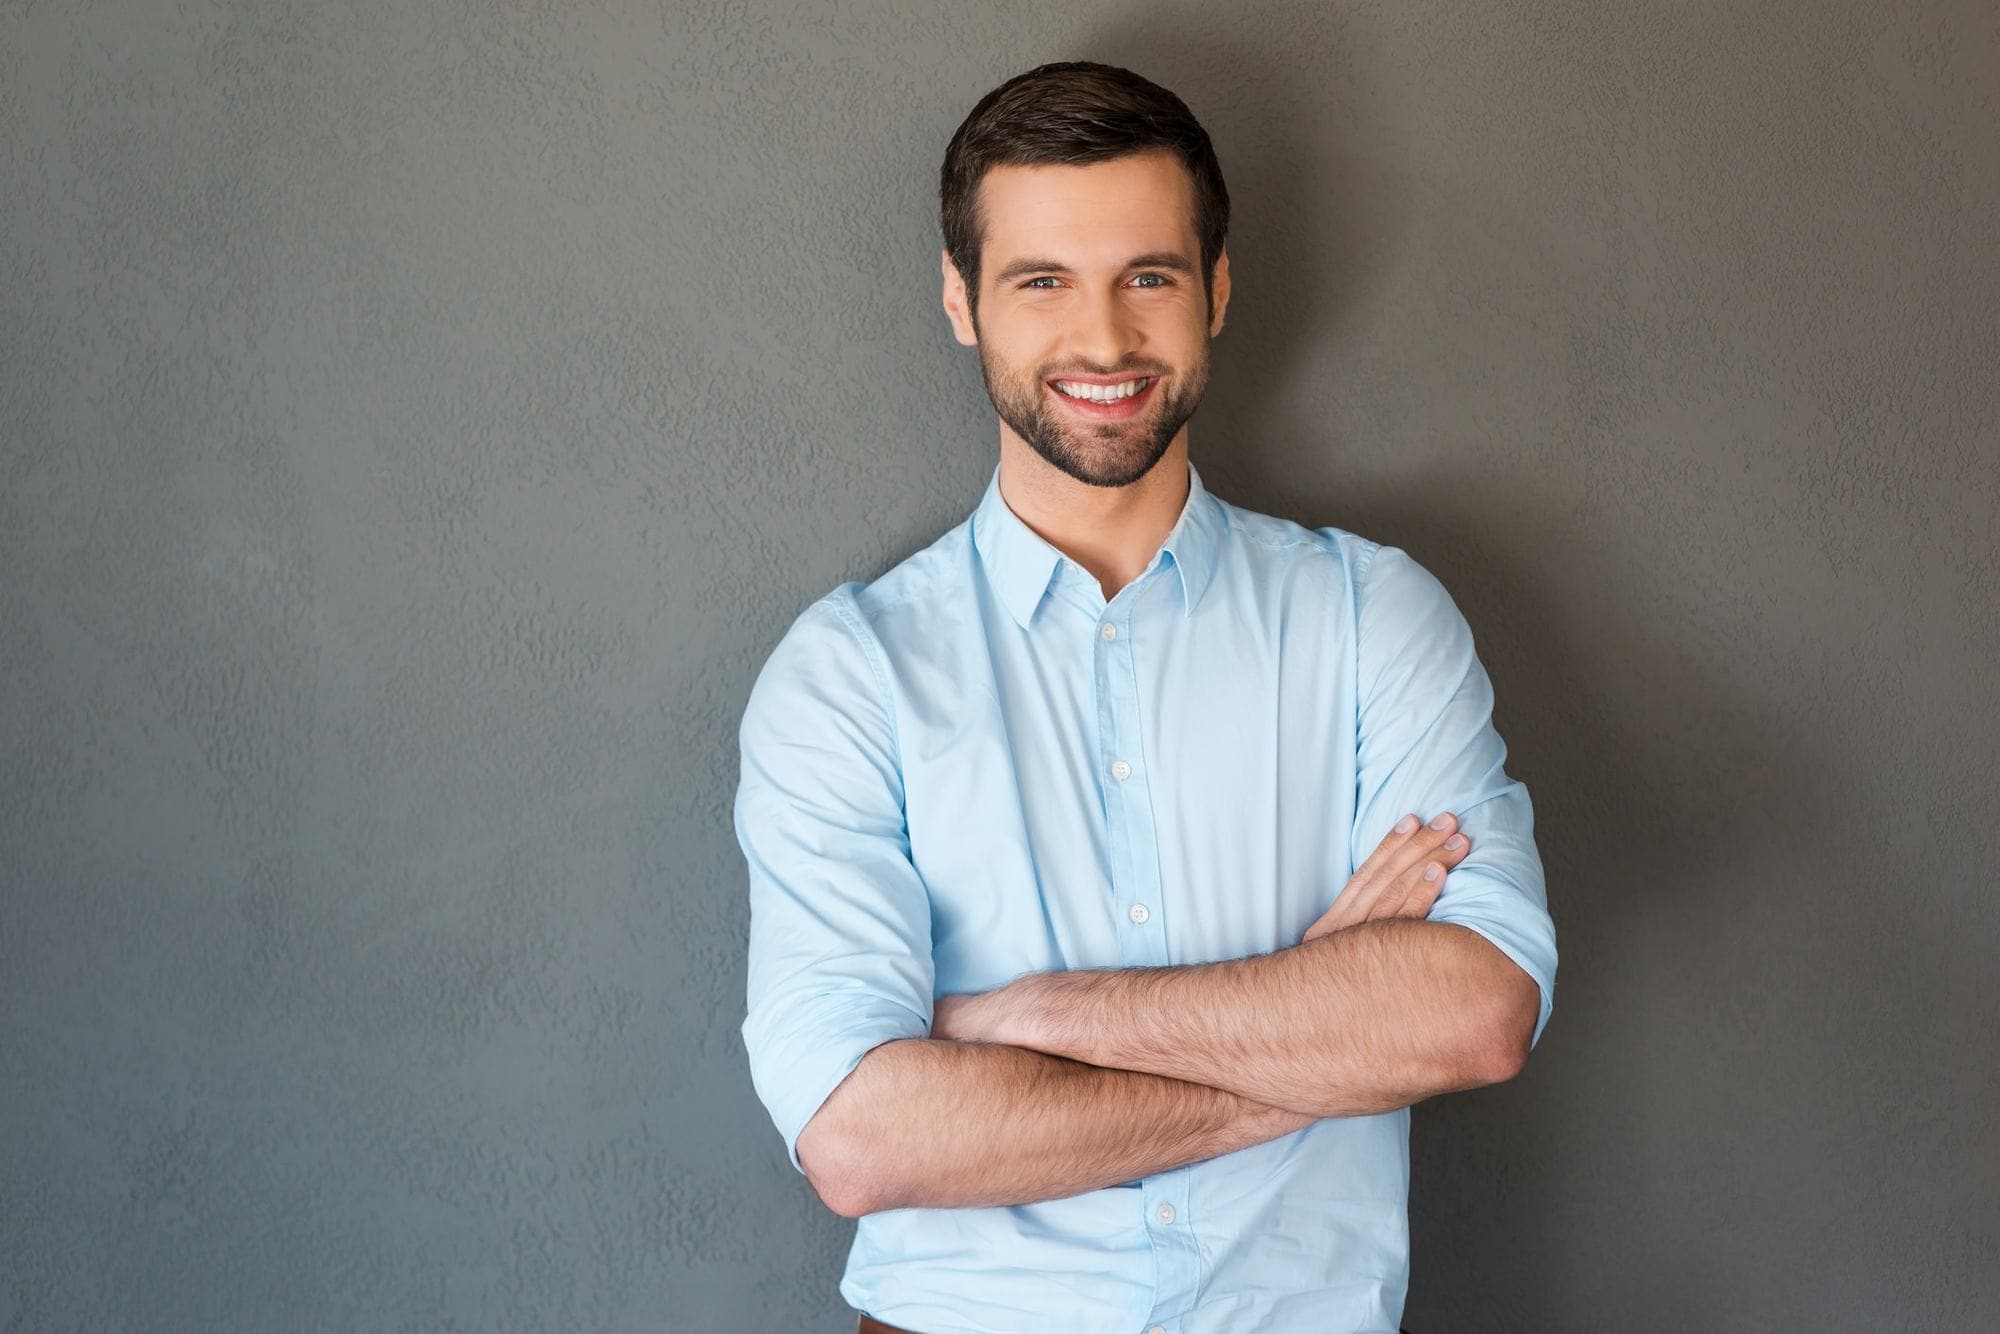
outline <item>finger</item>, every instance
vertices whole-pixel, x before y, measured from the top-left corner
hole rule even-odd
[[[1422,822],[1415,813],[1406,813],[1388,832],[1366,859],[1354,870],[1355,877],[1370,878],[1386,865],[1391,856],[1422,828]]]
[[[1461,831],[1455,831],[1444,838],[1433,855],[1412,864],[1404,873],[1399,883],[1403,886],[1402,901],[1395,915],[1409,917],[1426,916],[1447,882],[1450,871],[1462,863],[1471,851],[1471,839]],[[1438,872],[1434,880],[1428,874],[1434,866]]]
[[[1406,874],[1381,891],[1374,900],[1369,920],[1384,920],[1409,916],[1409,901],[1414,891],[1410,877]]]
[[[1462,837],[1455,814],[1447,811],[1439,814],[1409,837],[1386,858],[1376,874],[1386,882],[1395,882],[1406,876],[1413,867],[1420,867],[1424,861],[1431,859],[1453,862],[1460,860],[1469,847],[1469,843],[1446,848],[1454,837]]]
[[[1400,904],[1394,915],[1409,918],[1420,918],[1427,915],[1448,879],[1449,867],[1440,859],[1432,858],[1410,869],[1399,883],[1400,891]]]
[[[1328,929],[1366,919],[1365,912],[1358,912],[1356,908],[1366,908],[1393,880],[1397,861],[1413,838],[1421,838],[1424,833],[1423,823],[1415,813],[1406,813],[1389,831],[1366,860],[1358,865],[1329,912],[1343,919]]]
[[[1415,918],[1428,917],[1449,878],[1450,867],[1441,867],[1440,873],[1435,880],[1422,879],[1405,906],[1406,915]]]
[[[1368,883],[1350,884],[1360,920],[1392,914],[1407,895],[1407,877],[1427,860],[1439,860],[1447,869],[1462,860],[1470,848],[1469,839],[1458,830],[1455,815],[1446,811],[1406,838],[1401,845],[1391,849]],[[1380,905],[1385,896],[1392,901],[1387,907]]]
[[[1395,915],[1418,915],[1429,910],[1427,901],[1420,910],[1410,905],[1411,887],[1407,877],[1427,859],[1439,861],[1446,871],[1470,853],[1470,840],[1456,829],[1456,816],[1448,811],[1425,826],[1411,813],[1404,816],[1354,874],[1325,914],[1308,928],[1302,939],[1307,940],[1374,918]]]

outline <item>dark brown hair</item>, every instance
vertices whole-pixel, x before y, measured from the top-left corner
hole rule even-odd
[[[940,174],[940,209],[945,249],[968,286],[968,298],[976,315],[983,225],[977,206],[979,185],[987,171],[996,166],[1081,165],[1158,149],[1170,150],[1187,168],[1193,181],[1194,219],[1205,295],[1212,309],[1212,274],[1226,238],[1230,202],[1209,136],[1179,96],[1131,71],[1090,61],[1045,64],[1012,78],[983,96],[957,129],[947,149]]]

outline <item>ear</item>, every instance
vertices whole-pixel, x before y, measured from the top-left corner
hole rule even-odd
[[[1230,291],[1228,256],[1225,246],[1219,253],[1211,282],[1212,304],[1209,336],[1213,338],[1219,334],[1223,327]]]
[[[943,306],[951,323],[957,341],[964,346],[977,346],[977,334],[969,311],[967,285],[947,251],[941,250],[941,264],[943,284]]]

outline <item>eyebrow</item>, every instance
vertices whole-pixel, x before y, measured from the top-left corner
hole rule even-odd
[[[1010,263],[1000,270],[994,280],[996,285],[1005,285],[1014,280],[1032,275],[1049,274],[1068,275],[1073,271],[1058,261],[1036,258],[1024,258]],[[1183,256],[1175,252],[1151,252],[1130,258],[1123,267],[1128,270],[1141,268],[1170,270],[1190,277],[1194,275],[1194,266]]]

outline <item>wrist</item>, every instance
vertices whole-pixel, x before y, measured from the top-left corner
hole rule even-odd
[[[1055,1050],[1048,1020],[1053,1011],[1048,1002],[1055,974],[1026,974],[992,993],[986,998],[994,1004],[988,1019],[992,1041],[1054,1055],[1065,1054]]]

